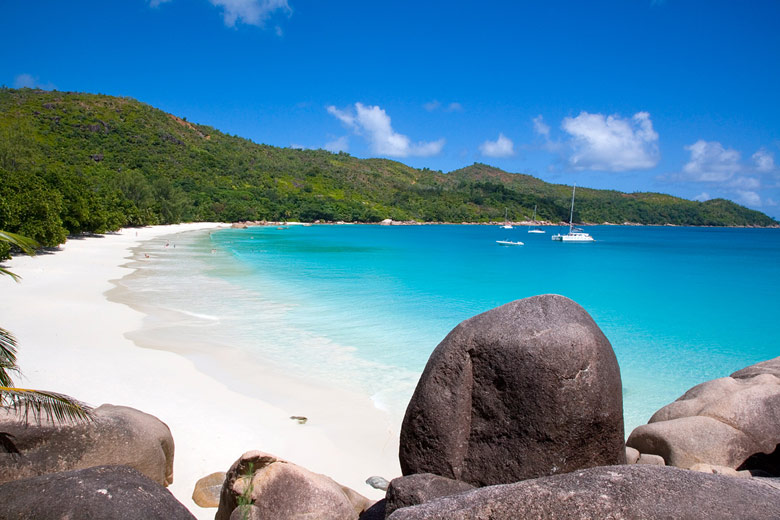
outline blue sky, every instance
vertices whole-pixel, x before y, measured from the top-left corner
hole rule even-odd
[[[389,157],[413,166],[450,171],[479,161],[553,182],[626,191],[658,191],[697,200],[725,197],[780,219],[780,1],[649,0],[426,2],[275,0],[125,0],[75,1],[0,0],[0,83],[13,87],[36,86],[41,88],[129,96],[175,114],[260,143],[346,151],[357,157]]]

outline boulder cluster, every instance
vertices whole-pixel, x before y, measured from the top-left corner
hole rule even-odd
[[[462,322],[434,349],[408,406],[401,429],[399,456],[403,475],[391,481],[372,476],[367,482],[386,491],[386,497],[376,503],[324,476],[262,451],[245,452],[227,471],[208,475],[197,483],[192,499],[202,507],[216,507],[215,520],[262,519],[383,520],[447,519],[504,520],[523,518],[570,519],[611,518],[617,519],[676,518],[697,519],[780,518],[780,357],[753,365],[726,377],[700,384],[660,410],[624,442],[621,377],[610,342],[583,308],[563,296],[545,295],[512,302]],[[97,409],[94,423],[69,425],[25,424],[8,414],[0,415],[0,431],[14,449],[0,455],[0,519],[92,518],[185,519],[195,518],[164,487],[172,482],[173,440],[166,425],[154,417],[127,407],[104,405]]]

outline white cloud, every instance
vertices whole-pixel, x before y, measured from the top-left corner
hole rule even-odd
[[[230,27],[234,27],[238,21],[248,24],[262,27],[266,21],[275,11],[282,10],[287,12],[288,14],[292,12],[287,0],[209,0],[212,5],[219,7],[223,9],[223,19],[226,26]]]
[[[591,114],[582,111],[576,118],[563,118],[562,129],[572,136],[569,144],[573,150],[568,162],[575,170],[601,170],[618,172],[622,171],[652,168],[658,164],[660,157],[658,146],[658,135],[653,129],[649,113],[645,112],[638,112],[630,119],[623,119],[615,115]]]
[[[447,106],[446,111],[451,112],[459,112],[463,110],[463,106],[460,103],[456,102],[452,102]]]
[[[170,1],[172,0],[149,0],[149,3],[150,7],[154,8],[158,7],[162,4]]]
[[[758,179],[751,177],[747,177],[742,176],[735,178],[728,183],[729,187],[745,189],[749,190],[753,190],[761,187],[761,183]]]
[[[737,190],[738,197],[736,202],[749,206],[758,207],[762,206],[761,198],[755,191]]]
[[[424,104],[423,106],[427,111],[431,112],[437,109],[441,106],[441,104],[438,100],[434,100],[432,101]]]
[[[348,136],[342,136],[328,142],[324,145],[324,149],[331,152],[336,153],[343,151],[343,152],[347,152],[349,148]]]
[[[539,114],[537,117],[533,118],[534,130],[535,133],[548,139],[549,139],[550,135],[550,127],[544,123],[543,116]]]
[[[500,133],[496,141],[486,141],[479,146],[480,152],[487,157],[502,158],[514,155],[514,145],[512,141],[501,133]]]
[[[334,106],[325,107],[329,113],[337,118],[353,130],[357,130],[357,126],[356,122],[355,117],[346,111],[339,110]]]
[[[761,172],[769,172],[775,170],[774,155],[761,148],[751,156],[755,165],[756,171]]]
[[[435,141],[412,144],[408,137],[393,130],[390,119],[385,110],[378,106],[366,106],[358,102],[355,106],[355,112],[337,109],[333,106],[327,106],[327,112],[336,117],[357,134],[366,136],[370,143],[372,151],[377,154],[397,157],[418,156],[431,156],[440,153],[445,143],[444,138]]]
[[[683,172],[689,180],[708,182],[722,182],[730,179],[741,170],[740,162],[740,153],[732,149],[726,149],[718,142],[709,142],[700,140],[684,148],[690,152],[690,159],[683,167]]]
[[[705,192],[702,192],[702,193],[694,197],[693,200],[703,202],[711,199],[712,198],[709,193]]]

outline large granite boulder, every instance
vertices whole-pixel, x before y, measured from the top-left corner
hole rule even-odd
[[[272,518],[276,520],[287,520],[316,518],[320,520],[357,520],[360,515],[372,505],[372,501],[352,490],[337,483],[326,476],[314,473],[294,464],[269,454],[258,451],[251,451],[244,454],[231,466],[226,475],[215,520],[229,520],[233,512],[241,503],[254,505],[258,510],[252,509],[261,518]]]
[[[608,340],[585,310],[570,299],[556,295],[543,295],[512,302],[464,321],[451,331],[432,353],[406,411],[400,435],[400,461],[403,474],[431,473],[481,486],[510,482],[589,467],[625,463],[621,378],[616,358]]]
[[[647,424],[636,428],[629,437],[627,444],[643,453],[661,455],[668,465],[687,468],[702,464],[727,467],[736,470],[749,470],[780,476],[780,454],[777,449],[780,444],[780,357],[742,369],[728,377],[716,379],[695,386],[674,402],[657,411]]]
[[[17,520],[24,519],[47,520],[80,519],[103,520],[194,520],[194,516],[163,487],[135,470],[126,466],[98,466],[80,470],[48,474],[10,482],[0,485],[0,520]]]
[[[416,474],[400,477],[392,480],[387,490],[385,507],[387,516],[397,509],[424,503],[442,497],[453,495],[474,489],[474,486],[464,482],[451,479],[428,473]]]
[[[32,422],[26,423],[20,422],[18,417],[0,409],[0,431],[9,433],[19,454],[0,452],[0,483],[50,473],[54,473],[103,465],[124,465],[134,468],[159,484],[168,486],[173,480],[174,441],[167,425],[155,417],[132,408],[105,404],[95,409],[95,420],[89,423],[69,424],[56,424],[44,418],[38,423]]]
[[[780,491],[755,479],[736,479],[731,477],[712,475],[663,466],[625,465],[591,468],[570,473],[523,481],[518,483],[485,487],[469,492],[436,500],[420,505],[396,510],[387,520],[513,520],[519,518],[543,518],[548,520],[605,519],[643,519],[730,520],[736,518],[767,519],[780,517]]]

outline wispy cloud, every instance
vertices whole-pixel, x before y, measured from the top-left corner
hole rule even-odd
[[[684,148],[690,152],[690,159],[683,167],[683,172],[689,180],[704,182],[722,182],[730,179],[741,170],[740,161],[741,156],[738,151],[724,148],[721,143],[700,140]]]
[[[328,142],[324,145],[324,149],[331,152],[336,153],[343,151],[344,152],[348,152],[349,148],[349,141],[348,136],[342,136]]]
[[[774,204],[771,193],[779,187],[780,179],[780,169],[775,165],[773,154],[762,147],[752,155],[750,162],[743,162],[741,152],[715,141],[699,140],[683,148],[690,153],[689,160],[684,164],[680,173],[668,178],[673,181],[684,181],[705,184],[723,196],[747,206],[759,208]],[[708,199],[695,198],[694,200],[709,200],[709,192],[704,192]]]
[[[545,123],[542,115],[538,115],[537,117],[533,118],[534,132],[539,135],[549,139],[550,135],[550,127]]]
[[[223,20],[226,26],[231,27],[235,27],[238,22],[259,27],[264,27],[267,20],[276,12],[281,11],[289,15],[293,12],[287,0],[208,0],[213,5],[222,9]],[[171,2],[173,0],[149,0],[149,7],[156,8],[165,3]],[[281,27],[275,26],[276,35],[281,36],[283,33]]]
[[[504,158],[514,155],[514,145],[512,141],[501,133],[500,132],[496,141],[485,141],[478,147],[483,156],[497,158]]]
[[[373,152],[382,155],[397,157],[418,156],[432,156],[440,153],[445,143],[444,139],[428,142],[420,142],[413,144],[410,138],[393,130],[390,116],[380,106],[366,106],[359,102],[354,105],[354,113],[351,109],[341,110],[333,106],[328,106],[327,111],[342,122],[356,134],[366,136]]]
[[[37,77],[27,73],[23,73],[15,76],[13,84],[14,88],[37,88],[47,90],[55,90],[55,85],[49,82],[45,83],[41,82]]]
[[[229,27],[234,27],[238,21],[243,23],[262,27],[274,12],[281,10],[291,15],[292,11],[287,0],[208,0],[214,5],[223,9],[223,17],[225,25]]]
[[[615,115],[592,114],[582,111],[576,118],[566,117],[562,123],[562,129],[572,137],[568,143],[572,151],[568,158],[569,165],[577,170],[600,170],[618,172],[632,170],[650,169],[656,166],[660,159],[658,144],[658,134],[654,131],[649,113],[645,112],[638,112],[630,119],[625,119]]]
[[[456,102],[452,102],[446,105],[446,106],[437,100],[433,100],[423,105],[426,111],[432,112],[440,109],[446,112],[459,112],[463,111],[463,107],[461,103]]]
[[[776,171],[776,167],[773,154],[762,148],[755,152],[751,157],[755,165],[757,171],[762,173]]]

